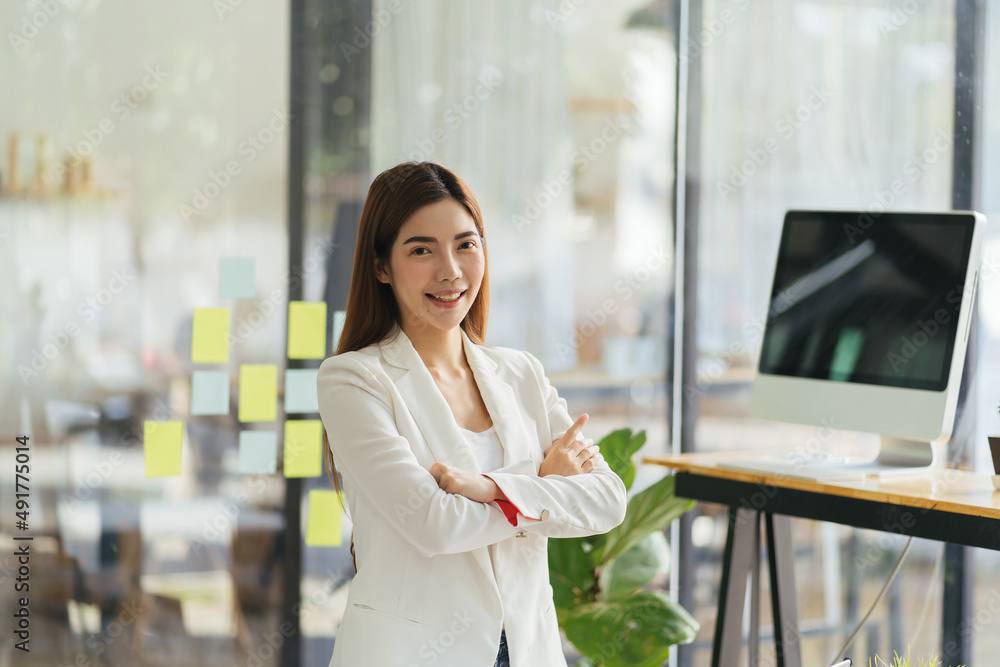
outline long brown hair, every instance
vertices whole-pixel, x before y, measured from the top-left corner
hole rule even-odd
[[[460,326],[474,343],[484,344],[489,299],[488,262],[482,213],[474,193],[459,176],[436,162],[403,162],[384,171],[375,178],[370,187],[361,215],[356,243],[344,325],[334,355],[362,349],[384,339],[402,325],[399,308],[390,285],[379,281],[376,276],[376,258],[385,266],[389,265],[391,251],[400,229],[409,217],[423,206],[450,198],[463,205],[473,219],[483,244],[485,264],[482,282],[476,298]],[[327,432],[324,426],[323,460],[327,475],[338,492],[342,492]]]

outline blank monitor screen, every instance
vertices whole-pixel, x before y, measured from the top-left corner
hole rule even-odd
[[[938,391],[946,390],[962,300],[972,294],[965,282],[975,220],[971,214],[881,213],[791,211],[787,212],[779,250],[767,324],[762,345],[759,371],[767,374]]]

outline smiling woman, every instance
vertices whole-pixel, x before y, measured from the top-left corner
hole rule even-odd
[[[589,415],[573,419],[536,358],[523,351],[483,344],[489,287],[482,214],[470,190],[458,176],[435,162],[403,163],[380,174],[372,184],[361,215],[344,324],[336,354],[322,362],[317,379],[320,412],[325,429],[324,460],[333,485],[339,490],[337,459],[352,524],[356,574],[329,665],[409,664],[415,654],[444,666],[520,664],[529,667],[566,665],[549,582],[547,538],[595,535],[606,532],[624,520],[627,493],[624,484],[582,432]],[[473,620],[457,632],[458,618]]]
[[[405,328],[419,327],[419,323],[437,321],[437,327],[456,326],[459,322],[453,321],[461,306],[476,299],[485,271],[485,241],[479,227],[468,210],[454,199],[448,198],[425,206],[414,213],[399,230],[399,237],[406,239],[394,249],[388,268],[380,263],[377,273],[378,281],[392,286],[393,292],[402,307]]]

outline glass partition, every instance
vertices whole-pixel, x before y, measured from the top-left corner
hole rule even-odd
[[[327,239],[339,244],[326,271],[306,277],[306,294],[325,296],[330,311],[345,308],[354,236],[369,183],[381,171],[406,160],[434,160],[457,172],[475,190],[484,213],[491,288],[486,344],[526,350],[537,356],[573,415],[591,414],[585,433],[596,440],[622,426],[648,432],[643,454],[669,451],[672,331],[675,56],[672,14],[664,7],[642,3],[471,3],[454,0],[417,3],[373,2],[370,10],[311,0],[303,8],[308,34],[303,92],[307,97],[305,243]],[[306,554],[306,577],[318,586],[327,584],[330,558],[336,558],[336,577],[354,575],[345,545],[338,555]],[[633,492],[663,477],[660,466],[640,466]],[[334,637],[344,601],[329,605],[324,633]],[[567,657],[580,658],[567,642]]]
[[[749,417],[750,389],[757,366],[784,212],[790,209],[943,210],[952,209],[952,169],[956,132],[956,2],[815,2],[761,3],[703,2],[691,30],[690,62],[700,77],[700,107],[690,123],[700,135],[698,185],[698,363],[694,393],[699,400],[694,444],[699,451],[773,448],[814,441],[833,451],[874,456],[879,441],[875,435],[759,421]],[[866,612],[906,541],[901,536],[801,520],[793,521],[803,664],[827,664]],[[902,570],[849,652],[857,664],[878,653],[882,658],[911,649],[914,657],[940,653],[944,548],[939,542],[915,539]],[[683,664],[709,665],[722,550],[726,534],[725,507],[702,505],[691,529],[695,568],[689,574],[702,631]],[[981,280],[980,306],[981,340],[975,371],[982,390],[980,424],[997,420],[995,320],[996,295],[989,281]],[[995,554],[977,551],[975,610],[983,609],[997,565]],[[966,451],[953,446],[954,464],[974,459],[985,473],[985,435]],[[988,631],[974,633],[974,655],[984,661],[996,651]],[[986,150],[982,209],[990,218],[989,156]],[[989,104],[983,104],[987,147],[994,132]],[[988,96],[995,91],[995,69],[987,56]],[[761,661],[774,660],[773,644],[761,642]],[[767,603],[761,616],[765,634],[771,632]],[[984,272],[996,249],[988,244]],[[995,11],[988,26],[995,33]]]
[[[239,369],[247,364],[282,365],[287,286],[285,204],[288,66],[288,7],[282,3],[174,2],[168,4],[59,1],[4,3],[0,10],[6,36],[0,61],[4,93],[0,117],[0,367],[0,456],[3,460],[0,575],[5,656],[31,665],[246,664],[261,639],[279,630],[280,617],[284,484],[275,474],[248,474],[238,455],[241,432],[275,433],[275,423],[246,423],[237,411]],[[30,654],[17,651],[12,620],[21,606],[13,586],[20,567],[14,546],[30,545]],[[193,318],[227,308],[228,342],[198,332]],[[26,485],[25,526],[13,512],[17,481]],[[14,478],[16,454],[27,460],[27,480]],[[16,437],[27,437],[27,452],[16,451]],[[211,352],[200,358],[197,347],[206,342]],[[251,260],[229,266],[229,257]]]

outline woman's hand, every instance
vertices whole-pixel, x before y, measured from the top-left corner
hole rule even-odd
[[[594,468],[599,450],[591,438],[580,438],[582,428],[590,418],[586,412],[574,423],[566,433],[543,452],[544,458],[538,473],[540,477],[553,474],[565,476],[587,473]],[[470,472],[461,468],[435,461],[429,470],[441,489],[448,493],[462,495],[472,500],[485,503],[505,497],[495,482],[485,475]]]
[[[592,439],[579,437],[583,426],[589,419],[589,415],[585,412],[574,423],[561,438],[543,452],[544,458],[538,473],[540,477],[552,474],[568,476],[590,472],[596,464],[596,456],[599,451]]]
[[[436,461],[429,470],[437,482],[440,488],[448,493],[462,495],[472,500],[485,503],[495,500],[499,494],[499,488],[493,480],[481,474],[473,473],[463,469]]]

